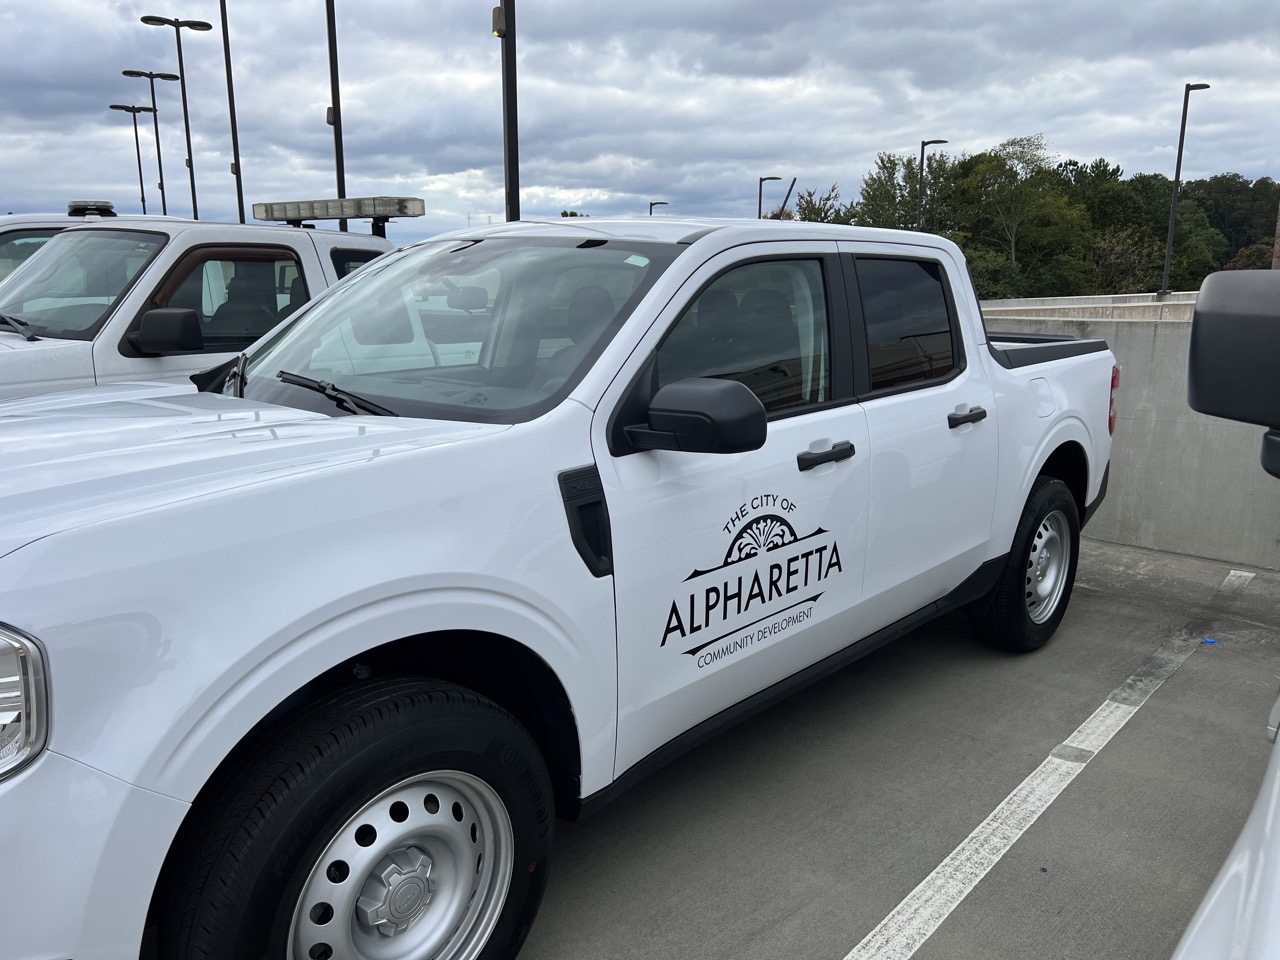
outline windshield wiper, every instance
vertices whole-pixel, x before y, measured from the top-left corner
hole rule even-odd
[[[276,375],[277,379],[287,384],[299,386],[322,394],[333,401],[340,407],[352,413],[364,412],[381,416],[400,416],[396,412],[366,399],[337,387],[330,382],[317,380],[301,376],[281,369]]]
[[[7,326],[12,330],[22,336],[29,341],[36,341],[42,339],[30,331],[28,322],[17,317],[0,314],[0,324]]]

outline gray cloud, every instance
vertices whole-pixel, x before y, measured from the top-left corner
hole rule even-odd
[[[793,175],[804,189],[837,183],[851,200],[879,151],[914,152],[922,138],[944,137],[952,154],[982,150],[1010,137],[1044,132],[1054,152],[1086,161],[1101,155],[1132,172],[1172,173],[1183,82],[1208,81],[1214,88],[1194,95],[1183,172],[1188,179],[1223,172],[1280,177],[1280,136],[1271,120],[1280,110],[1280,13],[1272,0],[1228,0],[1222,3],[1007,0],[830,3],[816,0],[648,0],[634,3],[522,0],[519,11],[522,206],[526,216],[553,216],[567,206],[595,214],[644,214],[649,199],[667,199],[672,215],[751,215],[761,174],[787,178],[766,186],[775,204]],[[488,34],[491,0],[441,0],[431,3],[337,0],[348,192],[422,195],[430,213],[422,222],[392,226],[404,238],[502,215],[500,44]],[[7,0],[0,10],[0,187],[0,208],[59,209],[70,196],[92,193],[115,199],[122,211],[136,209],[136,172],[128,117],[105,110],[109,102],[148,102],[146,82],[120,77],[122,67],[175,71],[173,31],[139,25],[144,12],[219,21],[214,0],[184,0],[180,9],[146,0]],[[323,121],[330,97],[323,4],[316,0],[229,0],[246,200],[326,197],[334,193],[332,130]],[[184,35],[196,169],[203,215],[234,218],[234,197],[221,37],[215,32]],[[158,90],[171,212],[188,213],[177,84]],[[144,165],[153,170],[154,144],[144,137]]]

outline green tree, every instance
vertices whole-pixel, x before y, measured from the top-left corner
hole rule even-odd
[[[1163,247],[1149,232],[1139,227],[1111,227],[1093,236],[1088,255],[1091,284],[1095,293],[1109,294],[1153,290],[1158,288],[1163,264]]]
[[[867,226],[901,229],[909,229],[915,226],[914,194],[907,184],[908,177],[914,175],[916,165],[913,158],[906,158],[887,152],[882,152],[877,155],[875,168],[865,176],[856,208],[856,224]]]
[[[1271,269],[1273,256],[1273,242],[1265,242],[1251,245],[1240,250],[1234,257],[1224,264],[1222,269],[1227,270],[1254,269]]]
[[[1170,290],[1197,290],[1205,277],[1220,268],[1225,259],[1228,243],[1221,233],[1213,227],[1203,209],[1193,200],[1180,199],[1174,243],[1170,277]]]
[[[846,224],[853,223],[857,212],[856,203],[841,204],[838,184],[832,184],[830,188],[820,196],[811,188],[803,191],[797,196],[795,206],[795,219],[803,221]]]

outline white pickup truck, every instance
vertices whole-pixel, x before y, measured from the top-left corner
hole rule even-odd
[[[0,399],[121,381],[182,377],[215,364],[240,351],[315,294],[393,246],[386,239],[359,234],[154,217],[114,217],[60,230],[0,283]],[[69,218],[48,218],[43,230],[65,227]],[[33,228],[11,233],[14,240],[39,233]]]
[[[810,223],[597,220],[495,225],[421,242],[372,263],[246,353],[188,385],[125,384],[0,403],[0,810],[9,893],[0,898],[6,960],[93,959],[160,958],[492,958],[516,954],[542,898],[556,817],[575,818],[712,733],[947,611],[967,608],[989,641],[1017,651],[1041,647],[1067,611],[1081,526],[1105,495],[1118,372],[1103,341],[988,337],[958,248],[934,236]]]

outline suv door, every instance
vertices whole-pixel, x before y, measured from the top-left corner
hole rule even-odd
[[[134,311],[128,324],[117,323],[114,317],[94,342],[94,361],[98,384],[124,380],[184,376],[216,365],[242,351],[284,319],[311,295],[305,280],[307,274],[298,251],[286,246],[239,245],[201,246],[185,253],[146,297],[141,308]],[[199,350],[163,356],[142,355],[131,343],[128,335],[137,329],[145,311],[165,307],[194,309],[201,329],[203,347]]]
[[[888,625],[951,592],[987,559],[994,506],[999,447],[994,395],[979,363],[968,363],[959,310],[970,305],[952,295],[951,278],[959,266],[932,249],[905,247],[889,258],[883,255],[883,245],[867,247],[841,242],[853,326],[858,389],[869,431],[870,498],[865,591],[866,627],[873,630]]]
[[[861,408],[852,401],[849,340],[840,270],[834,243],[770,243],[716,256],[697,271],[661,314],[632,366],[609,391],[597,412],[593,441],[612,532],[618,647],[618,731],[615,775],[689,728],[850,643],[855,633],[849,617],[861,594],[869,475],[865,454],[867,431]],[[768,437],[760,450],[728,455],[653,450],[629,453],[621,426],[652,391],[674,380],[697,376],[737,379],[752,389],[768,411]]]

